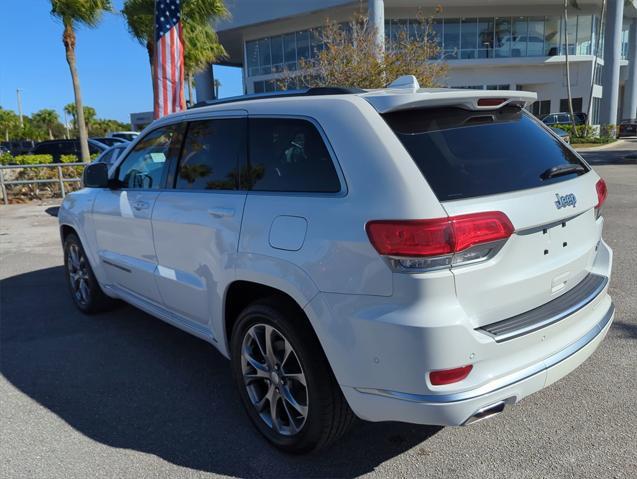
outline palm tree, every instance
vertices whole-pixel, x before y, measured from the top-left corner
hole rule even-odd
[[[185,70],[190,92],[192,88],[192,76],[219,57],[225,55],[225,51],[218,41],[216,34],[211,26],[211,21],[218,18],[225,18],[228,14],[222,0],[182,0],[181,13],[185,51],[184,56]],[[154,68],[155,45],[154,34],[154,0],[126,0],[122,12],[126,20],[129,31],[146,49],[148,54],[153,91],[155,87]]]
[[[64,28],[62,38],[66,53],[66,59],[69,66],[73,84],[77,117],[77,122],[81,151],[81,157],[84,162],[91,161],[88,147],[88,138],[84,115],[80,85],[76,64],[76,57],[75,53],[76,39],[75,29],[78,24],[90,27],[95,27],[101,19],[103,12],[112,11],[111,0],[51,0],[51,14],[61,20]]]
[[[208,68],[210,63],[216,59],[226,55],[225,51],[219,42],[216,34],[208,22],[201,24],[189,22],[184,24],[184,37],[188,43],[187,44],[184,53],[184,66],[188,87],[189,104],[193,104],[192,92],[193,88],[193,78],[194,74]]]
[[[94,121],[96,117],[96,111],[93,107],[87,106],[82,106],[84,122],[86,126],[86,132],[90,131],[91,126]],[[78,129],[78,117],[75,103],[70,103],[64,106],[64,111],[67,115],[71,117],[71,121],[74,129]]]
[[[47,130],[49,139],[53,139],[53,135],[52,131],[53,127],[59,123],[59,115],[55,110],[51,109],[42,109],[32,115],[32,119],[33,123],[39,125]]]

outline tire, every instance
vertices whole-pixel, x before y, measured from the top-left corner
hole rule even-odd
[[[72,233],[65,238],[63,247],[64,253],[64,266],[67,283],[74,303],[79,310],[86,314],[93,314],[106,311],[113,308],[115,300],[105,295],[96,279],[81,242],[76,234]]]
[[[300,311],[275,298],[254,302],[242,311],[233,328],[231,339],[231,360],[234,379],[247,414],[260,433],[273,445],[286,452],[300,454],[324,448],[338,439],[349,429],[355,417],[348,405],[334,377],[318,340]],[[272,349],[268,350],[266,339],[268,334],[271,339]],[[272,420],[272,404],[270,397],[275,405],[275,420]],[[287,358],[283,360],[287,350]]]

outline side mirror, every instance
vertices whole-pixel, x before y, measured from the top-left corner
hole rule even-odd
[[[106,163],[92,163],[85,167],[83,175],[83,182],[85,187],[90,188],[106,188],[109,186],[108,167]]]

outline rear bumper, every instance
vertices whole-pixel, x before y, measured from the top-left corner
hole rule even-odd
[[[373,421],[397,421],[421,424],[456,426],[471,422],[476,413],[498,403],[512,404],[529,395],[551,384],[570,373],[592,355],[606,335],[614,317],[614,307],[611,301],[601,320],[583,336],[563,349],[539,362],[506,376],[501,377],[477,388],[448,394],[413,394],[381,389],[342,387],[343,391],[351,407],[360,418]]]

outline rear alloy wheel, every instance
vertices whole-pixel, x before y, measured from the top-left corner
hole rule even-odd
[[[300,432],[305,424],[308,412],[308,395],[306,378],[297,355],[292,346],[282,333],[270,325],[257,323],[248,330],[244,337],[241,353],[242,372],[246,390],[252,404],[265,424],[276,432],[285,436],[292,436]]]
[[[99,285],[95,277],[85,252],[79,239],[75,234],[69,234],[64,241],[64,264],[70,292],[75,305],[83,312],[89,314],[105,311],[111,308],[114,304],[114,300],[104,294]]]
[[[321,347],[302,310],[277,297],[259,300],[244,309],[234,325],[231,338],[231,354],[233,374],[245,409],[256,428],[274,445],[287,452],[302,453],[326,447],[344,434],[355,419],[335,379]]]

